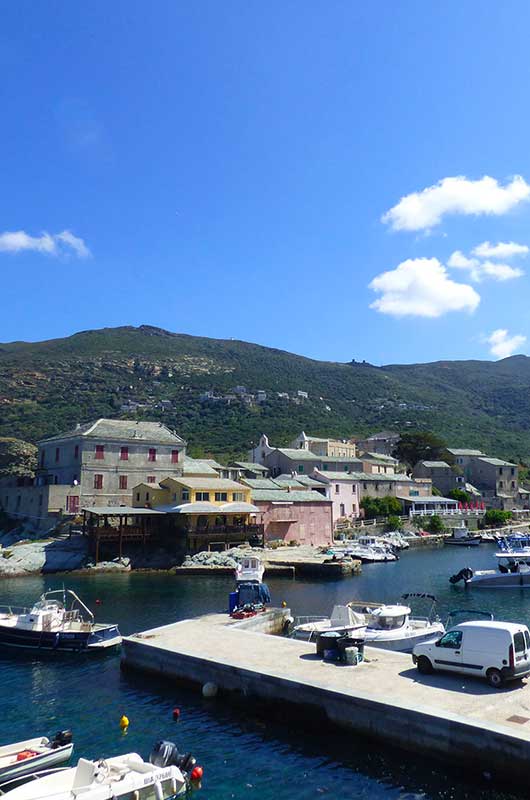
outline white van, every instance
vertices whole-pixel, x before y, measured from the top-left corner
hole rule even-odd
[[[417,644],[413,650],[413,661],[421,673],[428,674],[435,670],[444,670],[464,674],[485,677],[492,687],[499,688],[508,680],[525,677],[530,674],[530,634],[526,625],[490,620],[464,622],[450,629],[439,639]]]

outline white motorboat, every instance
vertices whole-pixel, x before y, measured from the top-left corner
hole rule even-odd
[[[453,584],[463,581],[466,587],[487,588],[530,588],[530,550],[522,549],[497,552],[495,556],[498,561],[497,569],[475,571],[469,567],[465,567],[448,579]]]
[[[355,559],[359,559],[363,563],[372,563],[396,561],[398,557],[391,547],[383,542],[380,537],[372,536],[361,536],[356,541],[352,541],[346,549],[346,554]]]
[[[73,750],[72,735],[70,731],[59,731],[52,740],[45,737],[38,737],[18,742],[0,747],[0,784],[22,778],[39,770],[54,767],[69,760]]]
[[[70,769],[53,770],[43,775],[37,773],[25,783],[10,789],[8,785],[2,786],[2,796],[9,800],[72,800],[77,797],[87,800],[168,800],[185,793],[192,785],[198,789],[203,769],[195,766],[195,759],[188,755],[180,756],[171,742],[158,742],[147,763],[138,754],[133,753],[98,761],[91,761],[83,758],[79,759],[77,766]]]
[[[236,582],[256,582],[261,583],[264,573],[264,566],[258,557],[254,556],[244,556],[238,563],[235,572]]]
[[[445,632],[445,627],[438,617],[434,616],[436,600],[434,596],[423,593],[407,593],[400,599],[405,600],[412,598],[429,600],[431,604],[430,612],[427,617],[411,616],[411,609],[408,605],[400,604],[392,605],[357,602],[350,603],[346,606],[335,606],[330,618],[298,618],[293,629],[294,638],[310,641],[315,640],[318,634],[330,631],[342,632],[348,635],[354,631],[356,637],[363,638],[366,645],[394,651],[411,652],[416,644],[438,637]]]
[[[116,624],[95,623],[93,614],[72,590],[63,589],[45,592],[31,608],[16,608],[9,606],[0,606],[0,646],[22,648],[43,651],[68,651],[72,652],[101,651],[121,644],[121,637]]]
[[[382,542],[392,548],[399,550],[408,549],[410,545],[406,538],[403,535],[401,531],[397,530],[391,531],[385,533],[380,537]]]

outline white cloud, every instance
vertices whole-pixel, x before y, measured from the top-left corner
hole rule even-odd
[[[487,241],[475,247],[471,252],[474,255],[483,258],[510,258],[517,255],[526,256],[529,251],[529,246],[518,244],[514,242],[500,242],[494,245]]]
[[[450,279],[446,268],[435,258],[419,258],[405,260],[394,270],[385,272],[375,277],[368,287],[382,295],[369,306],[382,313],[398,317],[405,316],[415,316],[435,318],[451,311],[463,311],[474,312],[480,301],[480,296],[471,286],[458,283]]]
[[[506,264],[487,260],[482,262],[477,258],[471,258],[458,250],[452,253],[447,261],[447,265],[452,268],[468,270],[470,279],[477,283],[487,278],[491,278],[498,281],[506,281],[520,277],[525,274],[522,269]],[[474,248],[473,253],[477,252],[478,248]]]
[[[490,345],[490,353],[499,359],[506,358],[514,354],[520,347],[526,343],[527,337],[520,334],[510,335],[507,329],[497,329],[486,338],[486,342]]]
[[[44,231],[41,236],[34,237],[23,231],[8,232],[0,233],[0,252],[16,253],[24,251],[32,251],[56,256],[67,252],[72,251],[80,258],[85,258],[91,255],[90,251],[82,239],[77,237],[68,230],[64,230],[60,233],[51,235]]]
[[[398,204],[382,215],[382,222],[390,224],[392,229],[413,231],[429,229],[441,223],[444,216],[448,214],[479,215],[503,215],[530,196],[530,187],[521,176],[516,176],[503,187],[496,179],[486,176],[476,180],[470,180],[463,176],[445,177],[435,185],[402,197]]]

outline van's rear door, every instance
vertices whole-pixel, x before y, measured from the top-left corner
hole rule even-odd
[[[527,630],[523,630],[515,633],[513,639],[515,668],[516,670],[528,662],[530,647],[530,636]]]

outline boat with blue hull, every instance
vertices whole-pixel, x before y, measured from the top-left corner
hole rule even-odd
[[[30,608],[15,608],[8,606],[0,607],[0,647],[9,647],[37,651],[62,652],[100,652],[121,644],[121,637],[117,624],[95,623],[93,614],[73,591],[64,589],[44,593],[39,600]]]

